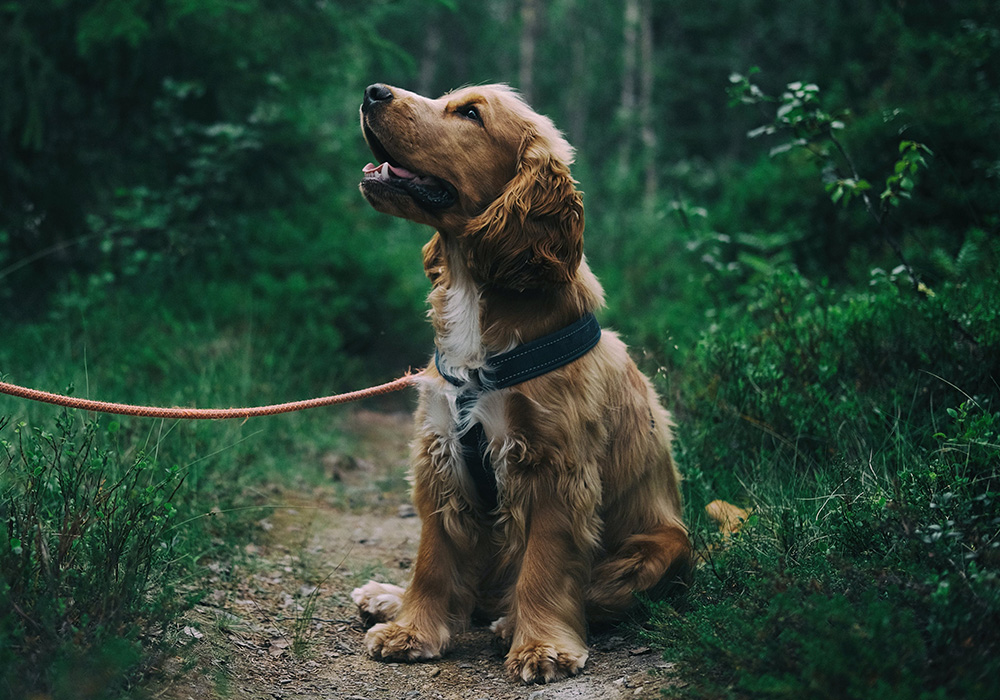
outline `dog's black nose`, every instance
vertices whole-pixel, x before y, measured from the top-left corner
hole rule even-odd
[[[388,102],[393,99],[393,94],[389,88],[382,84],[377,83],[369,86],[365,89],[364,97],[362,106],[363,110],[367,112],[375,104]]]

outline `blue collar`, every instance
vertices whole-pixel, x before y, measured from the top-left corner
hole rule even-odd
[[[480,392],[509,387],[539,376],[571,363],[591,350],[601,339],[601,328],[593,313],[588,313],[576,322],[558,331],[521,345],[507,352],[488,356],[484,367],[474,371],[472,383],[478,386]],[[442,377],[458,388],[470,384],[446,372],[440,353],[435,351],[435,364]]]
[[[435,364],[442,377],[453,385],[463,389],[457,399],[459,438],[465,463],[474,484],[482,506],[487,511],[493,511],[498,506],[498,488],[488,452],[488,441],[481,423],[470,423],[471,408],[482,393],[515,385],[537,377],[570,363],[586,354],[598,343],[601,337],[601,328],[593,313],[587,313],[578,321],[558,331],[519,346],[508,352],[488,356],[485,367],[472,372],[467,382],[448,373],[445,369],[439,352],[435,352]]]

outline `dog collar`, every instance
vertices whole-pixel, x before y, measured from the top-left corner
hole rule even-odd
[[[482,504],[487,511],[493,511],[498,506],[498,487],[487,449],[488,441],[481,423],[471,421],[471,410],[482,393],[516,385],[569,364],[589,352],[601,339],[601,328],[593,313],[588,313],[576,322],[553,333],[521,345],[507,352],[488,356],[485,366],[471,373],[469,380],[465,381],[446,371],[440,352],[435,351],[435,364],[442,377],[451,384],[462,389],[457,399],[459,438],[465,463]]]
[[[435,365],[442,377],[455,386],[466,387],[470,384],[479,386],[477,393],[509,387],[539,376],[571,363],[591,350],[601,338],[601,328],[593,313],[588,313],[576,322],[558,331],[521,345],[507,352],[488,356],[484,367],[473,371],[470,381],[465,381],[449,373],[445,368],[439,351],[435,351]]]

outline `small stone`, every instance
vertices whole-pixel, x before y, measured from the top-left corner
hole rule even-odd
[[[428,674],[431,678],[436,677],[440,675],[441,671],[440,667],[434,667],[429,670]]]
[[[411,504],[401,504],[398,509],[398,517],[403,518],[409,518],[416,517],[417,514],[413,505]]]

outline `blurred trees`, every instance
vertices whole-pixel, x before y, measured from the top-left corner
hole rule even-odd
[[[318,125],[307,109],[308,101],[324,94],[331,75],[344,66],[337,14],[300,0],[286,3],[170,0],[84,2],[80,0],[34,0],[0,5],[0,229],[5,235],[0,267],[36,254],[46,256],[33,265],[33,276],[16,278],[21,293],[56,282],[68,270],[93,265],[102,247],[133,247],[148,252],[190,247],[196,240],[233,234],[234,215],[284,205],[308,193],[307,176],[318,167],[312,133]]]
[[[630,282],[660,296],[661,268],[642,261],[676,256],[690,237],[783,234],[781,248],[807,272],[836,278],[891,256],[860,214],[834,206],[794,158],[777,161],[744,135],[762,118],[752,109],[729,109],[725,89],[730,74],[758,65],[760,82],[773,95],[795,79],[819,84],[828,104],[850,110],[845,140],[862,172],[875,177],[892,167],[900,137],[926,144],[936,156],[911,205],[899,209],[899,228],[910,254],[934,276],[944,274],[972,228],[996,237],[1000,204],[1000,6],[991,0],[826,3],[817,7],[787,0],[720,2],[629,0],[618,2],[507,0],[378,0],[361,5],[343,0],[13,0],[0,4],[0,299],[6,317],[45,309],[51,292],[98,271],[115,286],[130,269],[134,275],[241,274],[281,257],[290,270],[336,254],[334,275],[348,274],[384,242],[366,234],[364,246],[351,246],[352,232],[393,225],[371,218],[352,188],[356,171],[366,157],[356,127],[356,107],[362,87],[379,79],[435,95],[468,82],[505,81],[520,87],[539,110],[552,116],[579,151],[577,175],[586,191],[591,255],[599,269],[639,265]],[[670,214],[694,207],[710,214],[700,232]],[[307,244],[285,252],[275,229],[301,231]],[[367,293],[347,284],[337,294]],[[339,248],[314,243],[336,238]]]

